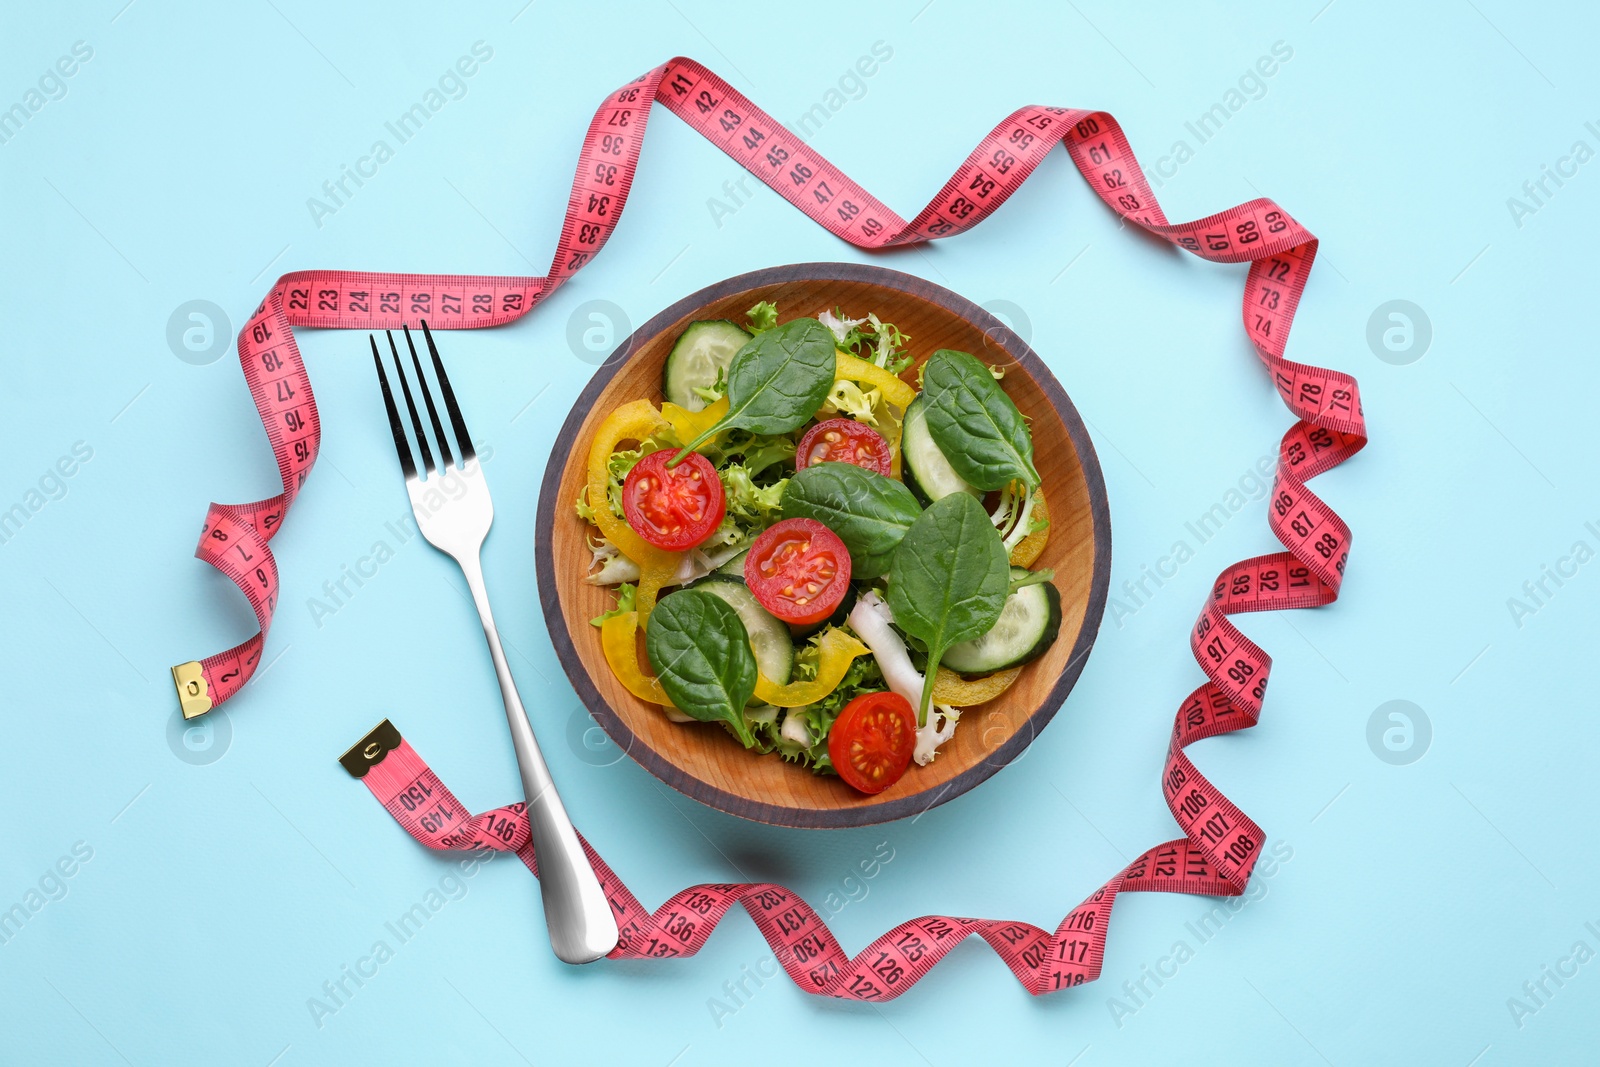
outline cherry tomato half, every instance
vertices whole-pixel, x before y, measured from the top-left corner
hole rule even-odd
[[[746,583],[762,606],[779,619],[792,624],[805,625],[825,620],[843,600],[851,577],[851,559],[845,544],[821,522],[806,518],[792,518],[778,522],[759,535],[744,561]]]
[[[671,551],[683,551],[700,544],[718,528],[725,514],[726,502],[723,487],[711,463],[699,453],[690,453],[682,463],[670,469],[666,466],[676,453],[674,449],[664,449],[645,456],[634,465],[624,481],[622,499],[625,518],[631,528],[652,545]]]
[[[891,450],[885,439],[871,427],[842,416],[817,423],[802,436],[798,446],[795,461],[797,470],[824,461],[846,462],[875,472],[887,477],[891,475]]]
[[[915,748],[916,718],[911,705],[905,697],[891,691],[858,695],[845,706],[829,732],[828,751],[833,767],[847,784],[863,793],[877,794],[896,782],[907,770]]]

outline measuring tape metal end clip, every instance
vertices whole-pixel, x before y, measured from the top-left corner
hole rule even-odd
[[[186,720],[196,718],[210,711],[214,706],[209,694],[209,690],[200,661],[192,661],[170,668],[183,716]]]
[[[339,762],[353,778],[361,779],[391,752],[399,748],[403,740],[402,736],[389,720],[385,719],[339,758]]]

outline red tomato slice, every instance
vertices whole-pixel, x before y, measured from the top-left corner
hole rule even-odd
[[[901,695],[891,692],[860,694],[845,706],[829,732],[828,751],[833,767],[844,781],[858,791],[869,794],[879,793],[898,780],[908,768],[915,748],[916,719],[911,704]]]
[[[624,481],[622,499],[625,518],[631,528],[652,545],[671,551],[683,551],[700,544],[718,528],[725,514],[726,500],[722,485],[711,463],[699,453],[690,453],[683,462],[670,469],[666,466],[676,452],[672,449],[663,449],[641,458],[630,471]]]
[[[851,559],[845,544],[821,522],[806,518],[792,518],[778,522],[759,535],[745,559],[744,572],[747,585],[764,608],[783,621],[800,626],[824,621],[839,605],[848,589],[851,573]]]
[[[871,427],[848,418],[828,419],[815,425],[803,435],[798,445],[795,462],[797,470],[820,462],[833,461],[850,463],[886,476],[891,476],[891,450],[885,439]]]

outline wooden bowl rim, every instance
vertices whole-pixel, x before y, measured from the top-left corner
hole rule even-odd
[[[550,638],[564,670],[582,702],[616,744],[645,769],[681,793],[718,810],[757,822],[801,828],[846,828],[873,825],[919,814],[965,793],[1014,760],[1050,722],[1077,681],[1096,638],[1108,598],[1111,545],[1109,506],[1100,463],[1083,421],[1063,387],[1031,347],[996,316],[954,292],[920,277],[873,265],[837,262],[811,262],[759,269],[716,282],[673,303],[632,332],[600,366],[573,405],[553,443],[539,497],[535,546],[539,597]],[[635,349],[700,307],[743,291],[807,281],[873,284],[936,303],[982,330],[1022,367],[1055,409],[1076,452],[1088,491],[1092,524],[1093,557],[1088,600],[1075,644],[1059,677],[1019,729],[995,751],[943,784],[895,800],[834,809],[802,808],[773,804],[721,789],[691,775],[650,748],[601,697],[569,635],[553,564],[552,532],[566,505],[556,499],[564,468],[584,419]]]

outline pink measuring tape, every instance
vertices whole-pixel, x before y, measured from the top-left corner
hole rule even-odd
[[[280,278],[240,332],[237,351],[281,474],[281,493],[253,504],[210,506],[197,554],[227,575],[248,597],[262,629],[232,649],[172,669],[185,717],[199,716],[232,697],[257,669],[277,599],[278,572],[269,546],[317,458],[321,424],[292,327],[387,329],[421,317],[439,329],[499,326],[528,312],[589,261],[612,233],[628,196],[653,102],[670,109],[820,225],[858,247],[875,249],[951,236],[978,224],[1010,196],[1058,141],[1103,201],[1122,218],[1209,261],[1248,264],[1243,311],[1246,332],[1296,421],[1281,439],[1268,521],[1283,550],[1234,564],[1219,575],[1191,633],[1189,646],[1208,679],[1181,704],[1162,775],[1163,794],[1184,836],[1147,850],[1071,911],[1053,933],[1027,923],[931,916],[903,922],[851,959],[813,910],[783,887],[767,884],[694,886],[675,895],[652,914],[585,843],[624,934],[610,958],[686,956],[699,950],[729,907],[742,903],[797,986],[809,992],[863,1001],[899,996],[969,934],[984,938],[1034,995],[1091,981],[1100,974],[1110,913],[1119,892],[1145,891],[1241,895],[1265,841],[1263,831],[1204,778],[1183,750],[1196,740],[1256,725],[1273,661],[1229,619],[1245,612],[1322,606],[1337,598],[1351,539],[1349,527],[1304,483],[1349,458],[1367,444],[1358,388],[1349,375],[1286,360],[1282,353],[1317,250],[1317,239],[1264,197],[1191,223],[1168,223],[1117,121],[1105,112],[1030,106],[1015,111],[992,130],[927,206],[908,223],[700,64],[677,57],[607,97],[588,126],[553,265],[545,278],[300,271]],[[433,849],[492,848],[515,853],[537,874],[522,803],[471,816],[387,721],[342,759],[414,838]]]

